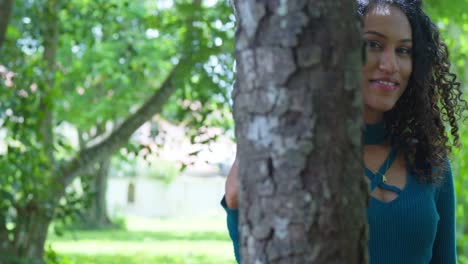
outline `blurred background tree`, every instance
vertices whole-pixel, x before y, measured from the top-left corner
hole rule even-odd
[[[112,154],[117,150],[128,145],[129,138],[142,124],[158,114],[174,122],[184,122],[191,130],[187,132],[193,139],[208,126],[215,125],[227,128],[233,125],[229,117],[228,92],[233,79],[233,36],[234,18],[227,3],[214,1],[84,1],[41,0],[37,1],[14,1],[11,10],[11,14],[8,24],[2,19],[2,28],[6,28],[0,60],[4,81],[0,90],[0,120],[2,128],[2,149],[0,157],[2,199],[0,203],[0,257],[9,263],[22,260],[28,263],[42,262],[48,227],[53,219],[63,219],[77,213],[77,208],[85,206],[84,199],[68,188],[76,178],[88,176],[92,180],[83,191],[94,193],[90,207],[92,220],[104,223],[109,222],[102,204],[107,172]],[[65,124],[77,130],[79,146],[74,146],[62,128]],[[9,1],[1,1],[4,6]]]
[[[157,114],[170,122],[184,124],[191,142],[206,143],[217,136],[199,136],[214,126],[229,130],[234,129],[230,111],[230,91],[234,79],[233,64],[235,18],[227,0],[160,0],[156,1],[88,0],[0,0],[0,125],[0,247],[0,263],[17,263],[22,259],[27,263],[42,263],[50,222],[81,216],[91,226],[113,225],[106,214],[105,197],[107,171],[111,160],[126,158],[118,150],[123,148],[125,153],[151,153],[155,150],[128,140],[134,131]],[[453,66],[465,89],[468,76],[468,0],[439,1],[435,0],[423,0],[425,8],[441,29],[443,38],[448,45]],[[460,263],[468,263],[468,224],[466,218],[468,211],[468,125],[465,119],[460,132],[464,148],[451,154],[457,194],[457,234]],[[69,186],[78,179],[81,183],[81,191]],[[198,258],[199,263],[210,263]]]
[[[465,93],[464,96],[468,99],[468,21],[468,1],[464,0],[455,0],[448,2],[433,0],[425,0],[423,2],[429,15],[436,21],[441,31],[441,37],[446,43],[449,49],[452,66],[464,88]],[[455,176],[455,188],[457,195],[457,241],[460,263],[468,263],[468,160],[468,122],[465,110],[465,118],[460,125],[460,131],[462,148],[454,150],[451,156],[454,178]]]

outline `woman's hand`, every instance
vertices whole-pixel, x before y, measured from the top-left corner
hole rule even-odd
[[[228,207],[228,208],[232,209],[236,209],[238,206],[238,188],[237,167],[237,159],[233,164],[228,174],[225,186],[225,200]]]

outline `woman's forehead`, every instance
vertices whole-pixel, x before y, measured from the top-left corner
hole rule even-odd
[[[379,31],[383,31],[396,36],[400,38],[411,38],[411,26],[409,21],[407,17],[403,11],[397,7],[391,5],[387,5],[378,5],[371,8],[367,13],[364,18],[364,31],[368,30]]]

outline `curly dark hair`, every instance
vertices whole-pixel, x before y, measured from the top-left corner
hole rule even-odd
[[[446,44],[441,41],[439,31],[437,27],[423,10],[421,0],[358,0],[358,14],[362,19],[369,10],[379,5],[390,5],[398,7],[405,13],[411,25],[413,44],[413,53],[412,57],[413,71],[410,77],[407,88],[397,102],[394,108],[384,114],[384,121],[387,133],[391,136],[391,144],[403,150],[409,163],[411,171],[417,175],[421,181],[432,183],[440,183],[448,164],[447,157],[451,150],[452,145],[459,147],[459,138],[457,120],[463,117],[463,112],[466,108],[466,103],[463,99],[462,90],[455,74],[450,71],[449,52]],[[451,127],[450,132],[453,137],[453,143],[450,143],[446,131],[447,122]]]

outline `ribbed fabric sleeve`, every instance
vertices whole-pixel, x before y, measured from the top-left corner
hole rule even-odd
[[[221,206],[223,207],[227,214],[227,225],[230,237],[233,243],[233,247],[235,256],[237,262],[240,263],[239,242],[238,220],[238,210],[236,209],[232,209],[228,208],[225,199],[224,195],[221,201]]]
[[[438,212],[440,216],[440,220],[437,227],[437,232],[433,248],[433,255],[430,264],[457,264],[456,249],[456,242],[455,203],[456,205],[452,171],[449,162],[448,168],[445,172],[445,176],[443,185],[440,188],[436,197],[436,204]]]

